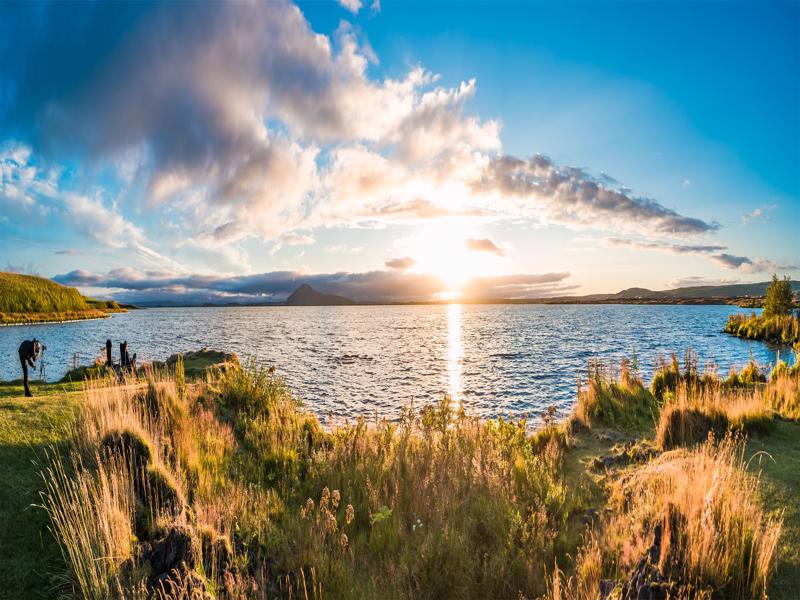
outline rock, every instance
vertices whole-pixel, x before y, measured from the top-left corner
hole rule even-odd
[[[196,537],[193,531],[187,527],[179,526],[173,526],[167,532],[163,539],[153,544],[150,556],[150,563],[154,573],[161,573],[168,572],[182,563],[191,569],[196,566],[199,555],[199,549]]]
[[[148,589],[152,592],[164,592],[170,597],[174,596],[194,600],[205,600],[212,598],[205,588],[205,582],[194,570],[200,559],[199,543],[194,531],[188,527],[175,525],[168,529],[164,538],[152,544],[141,544],[139,553],[142,558],[149,561],[152,573],[147,582]]]

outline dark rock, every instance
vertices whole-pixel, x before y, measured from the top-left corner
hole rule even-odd
[[[198,543],[193,531],[187,527],[173,526],[167,532],[165,537],[152,545],[152,551],[150,555],[150,563],[154,573],[168,573],[182,564],[193,569],[197,563],[199,555]]]

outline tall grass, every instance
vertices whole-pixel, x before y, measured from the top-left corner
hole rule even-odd
[[[578,420],[587,426],[602,426],[625,430],[643,431],[653,426],[658,414],[658,404],[655,398],[644,385],[639,375],[637,365],[625,359],[621,360],[618,371],[611,365],[595,359],[589,362],[585,383],[580,380],[575,415]]]
[[[449,399],[416,412],[409,410],[400,423],[358,421],[324,431],[315,417],[302,410],[280,379],[266,371],[234,369],[220,375],[208,384],[186,384],[180,394],[173,380],[153,377],[142,386],[115,386],[106,381],[90,383],[73,437],[74,457],[56,461],[47,474],[47,500],[56,533],[72,571],[72,586],[85,598],[101,597],[114,587],[122,597],[133,597],[152,584],[153,573],[141,550],[143,543],[159,545],[172,527],[187,527],[197,538],[221,539],[262,585],[312,597],[341,598],[531,597],[543,593],[545,566],[566,555],[563,532],[570,515],[582,512],[578,490],[568,490],[562,468],[566,431],[555,423],[537,437],[528,435],[525,421],[484,421],[468,416]],[[204,552],[203,588],[238,590],[247,598],[241,572],[209,559]],[[199,584],[184,571],[168,579],[173,589]],[[141,485],[175,499],[171,505],[142,493]],[[98,521],[121,524],[112,531],[91,524]],[[110,454],[127,458],[108,461],[103,458]]]
[[[752,313],[748,315],[741,313],[729,315],[726,325],[725,332],[748,339],[762,340],[775,343],[792,344],[800,342],[800,317],[790,315],[766,317]]]
[[[71,571],[70,585],[81,598],[191,597],[200,593],[222,598],[474,598],[599,597],[603,578],[622,584],[651,541],[654,526],[676,513],[671,558],[658,565],[664,579],[681,586],[743,598],[762,593],[772,564],[780,522],[764,520],[755,498],[757,483],[742,472],[737,441],[674,451],[607,481],[613,515],[604,518],[576,552],[576,524],[596,497],[567,477],[572,441],[567,426],[549,421],[544,429],[531,436],[525,420],[482,420],[470,416],[449,398],[417,410],[407,409],[399,422],[358,420],[324,429],[272,372],[251,367],[226,369],[195,383],[185,381],[179,360],[171,376],[149,373],[145,384],[123,386],[106,379],[87,383],[81,415],[73,432],[73,455],[57,458],[45,474],[48,484],[45,503]],[[614,427],[650,435],[661,406],[642,382],[633,363],[623,361],[617,369],[593,362],[578,397],[577,417],[590,426]],[[661,416],[674,407],[724,414],[724,429],[752,421],[765,405],[766,396],[756,388],[694,387],[682,383],[668,396]],[[192,552],[169,573],[159,572],[154,556],[174,538],[183,539]],[[553,566],[566,563],[576,555],[575,571],[566,578]],[[786,391],[787,376],[780,376],[774,389]]]
[[[765,599],[768,579],[774,568],[783,519],[766,516],[759,504],[759,478],[747,473],[742,462],[742,438],[728,436],[719,443],[711,440],[695,450],[683,450],[667,453],[612,484],[609,515],[596,530],[590,532],[578,555],[575,575],[567,579],[557,570],[547,596],[553,600],[594,600],[599,597],[604,577],[613,582],[616,594],[628,593],[625,597],[636,597],[641,588],[658,587],[661,593],[676,598],[723,598],[731,600]]]

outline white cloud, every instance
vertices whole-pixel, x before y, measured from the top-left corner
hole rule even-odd
[[[338,0],[339,4],[354,14],[358,13],[362,6],[361,0]]]
[[[750,212],[742,216],[741,220],[743,224],[748,224],[754,221],[766,222],[769,218],[770,214],[778,207],[775,205],[763,205],[758,207],[757,207]]]

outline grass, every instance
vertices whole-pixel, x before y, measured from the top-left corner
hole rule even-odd
[[[792,598],[800,576],[800,515],[791,504],[800,484],[795,466],[800,458],[800,426],[787,419],[798,410],[798,367],[777,367],[765,383],[684,375],[661,389],[661,400],[639,379],[634,360],[613,368],[593,363],[579,393],[575,418],[560,424],[551,419],[532,435],[525,421],[476,419],[448,400],[405,412],[400,422],[362,421],[324,427],[273,373],[252,367],[201,368],[203,379],[184,378],[182,359],[168,370],[152,371],[142,383],[122,386],[103,379],[88,383],[75,420],[59,395],[2,401],[3,435],[9,436],[10,478],[28,478],[34,491],[36,466],[12,458],[41,432],[61,450],[46,472],[46,505],[68,566],[57,590],[33,583],[32,593],[68,593],[81,598],[139,598],[157,590],[205,590],[227,598],[599,598],[601,588],[621,591],[644,578],[681,598],[762,598]],[[658,443],[664,421],[678,409],[720,415],[719,437],[709,442],[704,434],[675,436],[671,443]],[[17,520],[15,539],[38,540],[45,513]],[[48,429],[38,420],[59,408],[64,428]],[[30,550],[14,566],[45,564]],[[180,556],[171,575],[157,556]],[[11,521],[30,499],[9,510],[0,510]],[[52,544],[42,555],[55,561]]]
[[[800,316],[778,316],[766,317],[753,313],[749,315],[738,313],[729,316],[725,329],[726,333],[749,339],[785,344],[793,344],[800,343]]]
[[[4,272],[0,272],[0,325],[25,324],[54,321],[69,321],[105,317],[110,312],[119,312],[123,310],[113,301],[108,302],[85,299],[75,288],[63,286],[51,280],[36,276]]]
[[[66,430],[74,421],[80,393],[56,393],[35,399],[0,397],[0,514],[0,579],[3,597],[37,599],[55,597],[52,578],[63,575],[68,568],[62,559],[56,541],[47,529],[49,521],[43,510],[31,506],[41,502],[39,492],[44,484],[39,472],[42,465],[46,464],[46,453],[55,447],[67,451]]]
[[[784,530],[780,542],[776,572],[771,582],[769,591],[771,598],[794,598],[800,586],[800,505],[797,501],[797,495],[800,488],[800,471],[797,467],[800,463],[800,424],[779,418],[769,436],[753,437],[748,441],[745,457],[750,471],[761,473],[762,488],[761,492],[765,508],[772,517],[784,516]]]

